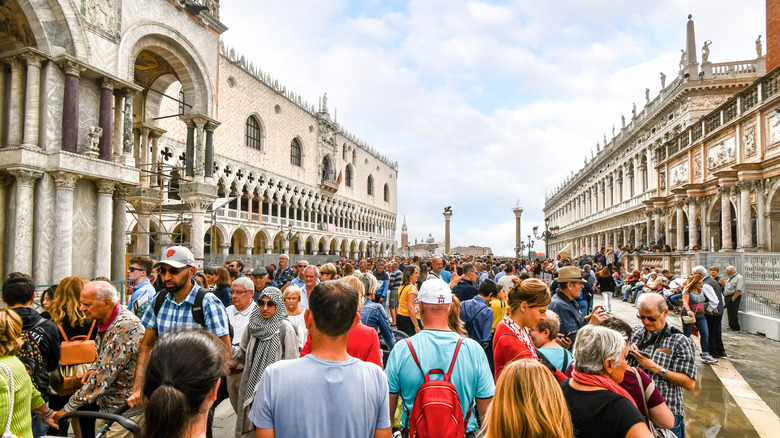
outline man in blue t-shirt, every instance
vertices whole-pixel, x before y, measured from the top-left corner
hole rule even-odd
[[[391,352],[386,369],[390,394],[390,406],[397,406],[399,394],[403,401],[403,426],[406,430],[407,415],[411,412],[418,389],[424,382],[424,374],[435,368],[447,370],[451,364],[457,343],[461,336],[450,330],[446,320],[452,310],[452,293],[447,283],[438,278],[424,281],[418,295],[421,316],[425,329],[414,336],[410,340],[419,360],[422,371],[417,367],[406,342],[399,342]],[[465,419],[470,408],[475,405],[480,416],[485,416],[495,391],[494,381],[484,351],[478,343],[470,339],[464,339],[457,357],[451,378],[451,382],[456,388]],[[478,427],[476,416],[472,413],[466,426],[467,437],[475,436]],[[394,414],[394,409],[388,414],[391,418]]]
[[[389,414],[387,379],[379,366],[351,357],[347,352],[348,332],[360,322],[357,312],[359,296],[357,291],[347,283],[339,281],[328,281],[316,285],[309,297],[309,308],[304,315],[305,323],[311,337],[311,353],[299,359],[277,362],[269,366],[264,372],[249,415],[250,419],[257,428],[257,437],[375,437],[390,438],[392,424]]]

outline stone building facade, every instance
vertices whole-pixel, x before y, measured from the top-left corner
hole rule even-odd
[[[141,0],[78,0],[73,2],[0,0],[5,21],[0,24],[0,133],[0,266],[3,276],[12,271],[31,273],[39,284],[51,284],[68,275],[124,279],[126,257],[137,254],[157,257],[162,246],[181,242],[206,263],[218,263],[224,258],[283,253],[358,257],[390,252],[394,249],[398,165],[375,151],[330,118],[325,95],[312,105],[219,41],[226,27],[219,19],[219,1]]]
[[[735,62],[710,63],[707,44],[702,48],[703,62],[698,64],[693,22],[689,19],[686,56],[681,62],[679,76],[664,84],[659,95],[650,100],[648,91],[645,104],[605,146],[597,145],[598,152],[581,170],[567,178],[545,201],[544,211],[553,226],[560,227],[556,240],[551,242],[552,255],[571,244],[573,255],[596,252],[600,247],[667,245],[675,251],[702,250],[780,251],[780,197],[776,197],[780,172],[780,104],[777,100],[778,70],[768,72],[760,41],[756,42],[756,59]]]

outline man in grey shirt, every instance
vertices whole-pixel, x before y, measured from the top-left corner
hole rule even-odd
[[[739,274],[737,274],[735,266],[728,266],[726,269],[726,273],[728,277],[724,287],[724,298],[728,319],[729,329],[733,331],[740,331],[740,328],[738,316],[742,294],[744,290],[744,278]]]

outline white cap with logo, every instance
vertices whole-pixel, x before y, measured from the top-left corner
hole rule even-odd
[[[154,268],[155,268],[162,264],[166,264],[177,269],[187,266],[195,266],[195,260],[193,254],[188,248],[181,246],[172,246],[163,251],[161,258],[158,262],[154,264]]]
[[[428,304],[452,304],[452,292],[448,284],[444,281],[437,278],[424,281],[418,293],[418,298],[420,302]]]

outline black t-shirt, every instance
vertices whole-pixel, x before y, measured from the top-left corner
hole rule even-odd
[[[608,390],[582,391],[571,388],[568,380],[560,384],[571,414],[575,438],[624,438],[630,429],[637,423],[644,423],[643,417],[639,411],[628,398]]]

